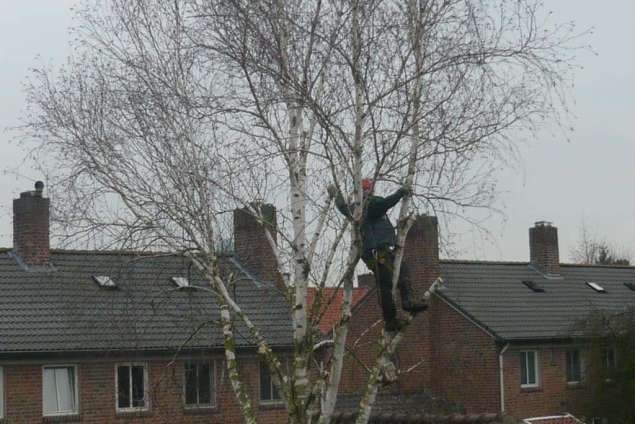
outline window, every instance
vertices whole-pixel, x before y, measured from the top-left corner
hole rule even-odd
[[[186,407],[211,407],[215,406],[215,392],[214,365],[209,362],[186,362],[184,366],[185,378],[185,403]]]
[[[582,369],[579,349],[571,349],[566,352],[566,363],[567,379],[567,383],[578,383],[582,381]]]
[[[171,277],[172,282],[179,288],[186,288],[190,286],[189,281],[187,278],[183,277],[177,277]]]
[[[96,275],[92,276],[93,279],[100,287],[105,288],[115,289],[117,287],[115,282],[108,276],[99,275]]]
[[[545,291],[543,287],[537,283],[533,281],[526,280],[521,282],[527,287],[534,292],[539,293],[544,293]]]
[[[77,374],[75,366],[43,366],[43,416],[60,415],[69,415],[78,413],[78,403]]]
[[[590,287],[595,291],[599,293],[606,293],[606,291],[600,284],[593,282],[587,282],[586,284]]]
[[[520,351],[521,367],[521,387],[538,387],[538,372],[537,351]]]
[[[4,368],[0,367],[0,419],[4,418],[4,380],[3,369]]]
[[[616,366],[615,350],[611,348],[606,348],[602,350],[602,361],[605,368],[608,371],[614,370]]]
[[[139,410],[148,409],[147,388],[147,384],[148,380],[146,364],[130,363],[128,364],[117,364],[116,369],[117,395],[117,410],[123,411],[130,410]]]
[[[261,402],[266,403],[266,402],[273,403],[281,401],[281,397],[277,389],[273,383],[271,377],[268,366],[264,362],[260,362],[260,398]]]

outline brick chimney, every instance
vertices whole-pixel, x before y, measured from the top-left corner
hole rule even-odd
[[[411,280],[413,287],[413,297],[416,299],[423,299],[424,294],[440,275],[439,250],[438,221],[436,216],[420,215],[416,219],[407,236],[404,249],[404,260],[408,265]]]
[[[13,248],[14,252],[23,262],[26,266],[39,266],[48,264],[50,257],[49,232],[49,199],[43,197],[44,183],[38,180],[35,184],[35,191],[30,191],[22,192],[19,198],[13,200]]]
[[[547,221],[537,221],[534,226],[529,229],[530,261],[531,265],[546,275],[559,275],[560,271],[559,254],[557,228]]]
[[[265,229],[263,226],[248,208],[234,209],[234,246],[235,254],[239,260],[249,271],[262,280],[277,283],[281,282],[281,277],[278,271],[277,265],[274,253],[267,239]],[[255,203],[253,208],[260,208],[264,224],[269,227],[271,235],[277,245],[277,220],[275,207],[271,204]]]

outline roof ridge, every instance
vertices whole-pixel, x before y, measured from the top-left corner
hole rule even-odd
[[[560,266],[570,267],[587,268],[592,268],[615,269],[620,269],[618,268],[627,269],[635,269],[635,265],[619,265],[597,264],[586,264],[566,263],[560,263]]]
[[[95,249],[91,250],[87,249],[65,249],[55,248],[50,250],[52,254],[86,255],[86,254],[95,255],[101,255],[108,256],[106,255],[120,256],[124,255],[129,256],[183,256],[183,254],[175,251],[152,251],[130,250],[119,249],[107,250],[101,250]],[[219,257],[232,257],[235,255],[228,253],[218,253]],[[8,248],[5,250],[9,251],[13,249]],[[2,248],[0,248],[0,252],[3,252]]]
[[[440,263],[455,264],[471,264],[494,265],[530,265],[530,261],[514,261],[492,260],[482,260],[460,259],[440,259]],[[635,269],[635,265],[618,265],[596,264],[581,264],[560,262],[560,266],[571,267],[615,269]]]
[[[476,264],[480,264],[503,265],[529,265],[529,261],[513,261],[491,260],[483,260],[461,259],[440,259],[440,263],[455,263]]]

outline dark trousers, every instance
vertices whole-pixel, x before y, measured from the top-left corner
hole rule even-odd
[[[365,252],[362,259],[368,268],[373,272],[378,290],[381,307],[384,321],[389,322],[396,319],[397,313],[394,299],[392,293],[392,285],[394,265],[394,254],[391,247],[387,246],[369,252]],[[398,281],[398,287],[400,294],[403,308],[407,310],[410,304],[409,281],[409,271],[406,263],[402,261],[400,269],[400,273]]]

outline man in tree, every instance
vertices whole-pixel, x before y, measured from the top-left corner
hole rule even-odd
[[[365,177],[362,181],[362,187],[365,207],[363,212],[361,225],[362,247],[362,259],[366,265],[373,273],[378,287],[383,317],[386,331],[398,331],[404,326],[405,321],[398,318],[395,304],[392,293],[392,287],[394,264],[395,257],[393,251],[396,241],[395,229],[386,214],[388,210],[398,203],[401,198],[408,193],[407,189],[402,187],[390,196],[384,197],[372,195],[373,182]],[[425,310],[426,306],[418,302],[413,302],[410,293],[410,284],[407,265],[402,262],[398,283],[403,309],[413,314]],[[330,185],[328,189],[329,195],[335,198],[335,204],[339,211],[348,218],[352,220],[356,204],[347,205],[341,193],[334,185]]]

